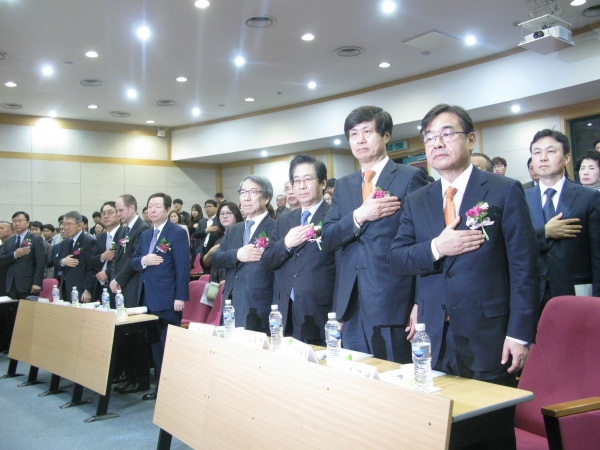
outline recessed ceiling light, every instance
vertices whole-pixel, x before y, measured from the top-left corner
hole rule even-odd
[[[315,36],[309,33],[307,33],[300,38],[305,41],[310,41],[314,40]]]
[[[143,26],[139,28],[138,28],[136,33],[139,39],[140,38],[142,40],[147,40],[150,36],[150,31],[148,27],[144,26]]]
[[[133,89],[129,89],[127,92],[127,96],[132,99],[135,99],[137,96],[137,92]]]
[[[383,62],[379,64],[379,67],[382,68],[386,68],[390,67],[390,63],[384,62]]]
[[[334,142],[335,145],[339,145],[341,144],[341,140],[339,139],[335,139]]]
[[[316,82],[312,81],[311,80],[308,84],[308,88],[311,89],[315,89],[316,87]]]
[[[520,107],[519,105],[514,105],[511,107],[511,111],[515,113],[519,112],[521,108]]]
[[[235,61],[236,66],[240,67],[244,65],[245,63],[245,59],[242,57],[236,57],[234,63]]]
[[[177,80],[175,81],[180,82],[186,82],[187,80],[188,79],[182,76],[175,79]]]
[[[261,156],[266,157],[268,154],[269,153],[265,150],[264,150],[262,151],[261,152]]]
[[[57,115],[56,111],[50,111],[49,116],[50,117],[54,118],[54,117],[58,116]]]
[[[91,109],[97,109],[98,107],[98,105],[92,104],[88,105],[88,108]]]
[[[574,0],[569,4],[572,6],[578,6],[582,5],[586,3],[586,0]]]
[[[253,102],[254,100],[254,98],[249,97],[244,99],[246,100],[244,101],[249,102]]]
[[[396,7],[396,4],[392,1],[384,1],[381,6],[382,9],[384,13],[389,14],[395,11]]]
[[[85,56],[90,58],[94,58],[98,57],[98,53],[94,51],[89,51],[85,53]]]
[[[10,87],[16,87],[17,85],[17,84],[11,81],[5,83],[5,86]]]
[[[210,4],[210,2],[206,0],[198,0],[193,4],[198,8],[203,9],[208,7]]]
[[[146,123],[151,124],[155,123],[155,121],[153,120],[147,120]]]
[[[193,108],[192,113],[195,116],[199,116],[200,114],[200,109],[196,107],[197,108]]]
[[[47,76],[52,75],[53,71],[52,67],[48,66],[44,66],[42,70],[42,73]]]
[[[474,36],[470,35],[465,38],[465,43],[470,46],[475,44],[476,42],[476,38]]]

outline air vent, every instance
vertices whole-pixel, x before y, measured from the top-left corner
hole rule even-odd
[[[23,105],[14,103],[4,103],[0,104],[1,107],[7,109],[22,109],[23,107]]]
[[[160,100],[155,103],[156,106],[164,107],[168,107],[173,106],[176,104],[176,101],[170,100]]]
[[[588,8],[583,11],[582,12],[582,16],[587,17],[599,17],[600,15],[600,5],[596,5]]]
[[[265,28],[269,27],[275,23],[275,19],[267,17],[262,16],[258,16],[256,17],[252,17],[245,20],[245,25],[254,28]]]
[[[354,57],[359,55],[363,53],[363,49],[359,47],[354,47],[348,46],[350,47],[343,47],[335,50],[335,54],[338,56],[343,57]]]
[[[84,79],[79,82],[80,85],[87,87],[98,87],[103,85],[103,82],[99,80],[91,79]]]
[[[110,114],[111,116],[116,117],[124,118],[125,117],[130,117],[131,115],[130,113],[122,111],[111,111]]]
[[[7,58],[7,54],[4,52],[0,52],[0,60],[3,60]]]

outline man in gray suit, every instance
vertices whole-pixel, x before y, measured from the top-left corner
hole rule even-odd
[[[290,163],[289,176],[294,186],[294,190],[302,207],[279,217],[271,238],[263,256],[266,270],[278,270],[278,290],[275,294],[282,316],[285,329],[284,334],[310,344],[325,345],[324,336],[324,327],[332,305],[335,280],[335,253],[323,249],[317,241],[318,235],[307,234],[316,226],[320,229],[330,205],[322,199],[327,177],[327,170],[324,163],[307,154],[302,154],[295,157]]]

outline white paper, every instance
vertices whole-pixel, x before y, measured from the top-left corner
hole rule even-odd
[[[190,322],[189,325],[188,330],[212,336],[217,336],[218,338],[218,334],[215,326],[213,325],[202,323]]]
[[[1,297],[0,298],[0,302],[10,302],[15,300],[16,299],[11,299],[11,298],[7,296],[3,296]]]
[[[46,298],[38,297],[38,303],[50,303],[50,300]]]
[[[270,348],[270,344],[266,334],[258,332],[237,328],[236,328],[232,337],[232,340],[246,344],[256,348],[266,349],[269,350]]]
[[[101,303],[99,302],[94,302],[92,303],[81,303],[81,307],[84,309],[94,309]]]
[[[128,316],[133,315],[141,314],[145,314],[149,311],[148,310],[146,306],[140,306],[142,307],[126,308],[125,309]]]
[[[372,358],[374,355],[356,351],[341,349],[339,354],[339,358],[352,361],[358,361],[369,358]],[[315,352],[318,359],[325,360],[327,359],[327,350],[320,350]]]
[[[414,389],[414,377],[412,376],[414,372],[414,364],[404,364],[401,369],[398,369],[378,374],[380,380],[386,382],[410,389]],[[432,378],[434,378],[446,375],[445,373],[433,370],[432,371]],[[434,387],[428,393],[439,391],[442,389]],[[407,379],[406,374],[410,375],[410,379]]]
[[[331,365],[335,370],[342,371],[354,375],[364,377],[364,378],[379,379],[378,369],[374,366],[372,366],[362,363],[336,358]]]
[[[574,285],[575,295],[578,296],[593,296],[592,289],[593,288],[592,284],[584,284],[580,285]]]
[[[319,364],[317,358],[313,348],[309,345],[302,342],[291,337],[283,337],[278,353]]]

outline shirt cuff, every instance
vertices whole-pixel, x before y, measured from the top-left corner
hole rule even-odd
[[[514,338],[507,336],[506,337],[506,338],[516,342],[525,346],[529,347],[529,343],[525,341],[524,341]]]
[[[358,223],[355,218],[354,213],[353,213],[354,231],[354,235],[357,236],[360,234],[361,227]]]
[[[431,242],[431,249],[432,253],[433,261],[437,261],[444,256],[440,254],[436,247],[436,239],[433,239]]]

